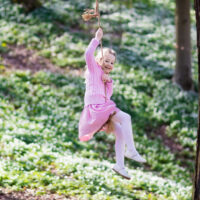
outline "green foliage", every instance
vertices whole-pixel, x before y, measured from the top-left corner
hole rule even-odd
[[[20,71],[5,76],[0,76],[1,98],[1,113],[4,113],[2,118],[0,131],[2,148],[0,153],[3,158],[10,157],[12,162],[6,164],[6,168],[3,168],[5,176],[2,175],[1,185],[5,187],[9,185],[15,188],[29,187],[42,188],[41,191],[49,190],[71,195],[77,195],[81,196],[82,194],[75,186],[84,184],[86,188],[80,191],[90,191],[89,195],[95,196],[99,191],[100,199],[104,198],[105,194],[101,194],[101,190],[106,190],[108,195],[119,197],[126,194],[127,198],[135,198],[143,195],[147,197],[151,191],[156,200],[156,195],[165,195],[166,200],[170,196],[172,191],[171,186],[167,189],[163,190],[158,184],[154,183],[149,179],[148,184],[143,184],[147,177],[139,178],[143,167],[134,162],[136,169],[132,170],[132,161],[128,161],[129,170],[135,176],[133,186],[130,182],[128,187],[140,187],[139,193],[128,195],[132,190],[127,188],[126,193],[122,192],[116,194],[113,187],[113,193],[105,182],[113,180],[111,171],[105,180],[105,172],[109,170],[104,168],[105,164],[94,165],[95,169],[90,176],[85,173],[86,166],[83,162],[77,161],[80,157],[87,159],[88,167],[96,160],[100,159],[105,161],[106,159],[110,162],[116,162],[113,156],[107,156],[107,144],[111,143],[113,146],[111,151],[114,156],[114,136],[112,135],[105,137],[104,131],[95,135],[95,139],[90,141],[86,144],[78,141],[77,134],[77,125],[83,105],[84,86],[82,79],[69,76],[41,72],[31,75],[29,71],[24,72]],[[190,194],[189,190],[191,185],[189,172],[184,171],[187,169],[181,167],[173,154],[161,144],[159,139],[150,140],[146,135],[145,130],[145,126],[154,122],[155,127],[160,121],[154,118],[154,113],[150,110],[152,103],[149,94],[151,90],[154,91],[154,84],[151,85],[151,78],[141,81],[142,71],[126,74],[119,66],[112,75],[116,85],[114,92],[113,98],[121,109],[131,114],[133,121],[134,136],[136,144],[136,148],[145,156],[156,178],[156,172],[188,187],[184,189],[185,195]],[[65,181],[65,174],[76,180],[74,184],[70,186]],[[102,172],[97,179],[96,175],[97,166],[101,167]],[[7,178],[13,173],[17,173],[18,177],[15,180]],[[126,188],[122,183],[121,192]],[[127,86],[135,83],[135,88]],[[72,154],[76,159],[68,159]],[[77,164],[72,166],[73,160],[76,160]],[[52,173],[50,169],[56,170],[56,174]],[[118,69],[122,72],[119,78]],[[183,188],[177,185],[181,192]],[[139,179],[137,185],[135,180]],[[103,185],[98,181],[102,180]],[[55,176],[60,178],[55,180]],[[177,196],[182,194],[177,192]],[[61,159],[64,163],[60,164]]]

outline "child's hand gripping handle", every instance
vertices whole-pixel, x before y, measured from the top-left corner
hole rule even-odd
[[[98,28],[97,32],[96,30],[95,38],[99,41],[101,40],[103,36],[103,32],[102,28]]]

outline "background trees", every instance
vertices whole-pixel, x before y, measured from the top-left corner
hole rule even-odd
[[[32,11],[41,6],[42,6],[42,2],[41,4],[40,0],[10,0],[14,3],[19,3],[23,4],[23,5],[25,9],[27,13],[28,12]]]
[[[189,90],[193,89],[193,84],[191,74],[191,52],[190,25],[190,0],[176,0],[175,25],[176,23],[176,62],[175,71],[174,75],[173,80],[177,83],[185,90]]]
[[[200,108],[198,111],[198,130],[197,134],[196,151],[196,157],[195,170],[195,174],[193,182],[193,200],[200,200]],[[200,86],[200,4],[199,0],[195,0],[196,19],[197,35],[197,39],[198,57],[198,62],[199,80],[198,78],[199,84],[199,88]],[[200,98],[199,100],[199,106],[200,104]]]

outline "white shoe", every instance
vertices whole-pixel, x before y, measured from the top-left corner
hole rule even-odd
[[[136,161],[139,162],[143,163],[147,161],[141,156],[140,155],[137,151],[134,153],[130,152],[127,150],[124,155],[128,158]]]
[[[126,172],[125,167],[119,167],[118,163],[117,165],[116,163],[112,169],[113,170],[117,173],[123,177],[127,179],[131,179],[130,175]]]

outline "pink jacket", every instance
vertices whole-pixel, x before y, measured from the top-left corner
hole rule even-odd
[[[87,48],[85,52],[85,59],[87,66],[85,77],[86,89],[84,99],[84,103],[86,107],[89,104],[101,104],[106,102],[105,97],[105,88],[104,83],[101,78],[102,74],[104,73],[101,67],[95,60],[94,53],[96,49],[99,44],[99,41],[95,38],[93,38]],[[112,78],[110,82],[106,82],[106,86],[107,100],[108,101],[112,95],[113,91],[113,81]]]

